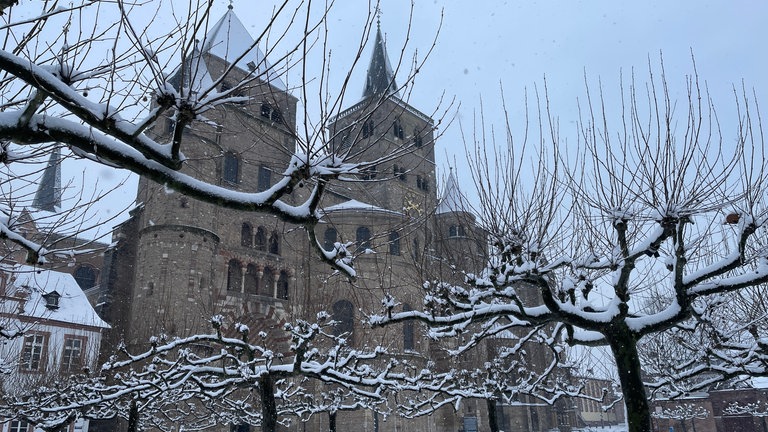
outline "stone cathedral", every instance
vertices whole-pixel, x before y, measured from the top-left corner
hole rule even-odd
[[[360,173],[358,181],[333,183],[322,203],[323,218],[315,233],[328,249],[336,242],[351,242],[353,254],[368,249],[376,253],[361,254],[355,261],[358,277],[354,283],[336,275],[314,255],[304,232],[272,216],[220,208],[171,192],[147,179],[140,178],[136,205],[129,219],[116,228],[100,275],[104,301],[101,312],[113,327],[102,344],[107,354],[122,340],[136,352],[145,349],[150,336],[160,334],[181,336],[210,331],[209,318],[217,313],[248,325],[253,335],[263,331],[275,344],[285,340],[282,323],[328,311],[353,346],[385,345],[421,361],[431,356],[448,363],[414,323],[373,330],[361,325],[364,311],[377,311],[384,294],[391,291],[406,309],[422,304],[421,282],[428,275],[435,276],[450,260],[458,265],[479,265],[486,247],[473,215],[465,211],[456,178],[451,173],[443,183],[435,170],[434,120],[401,98],[381,32],[378,28],[360,101],[338,114],[327,131],[335,152],[348,152],[355,161],[384,160]],[[278,76],[250,83],[239,95],[249,97],[247,102],[223,104],[205,114],[210,121],[185,131],[187,165],[182,170],[202,180],[238,191],[263,191],[278,181],[296,147],[297,100]],[[230,89],[245,76],[269,65],[258,47],[242,56],[233,49],[252,39],[231,6],[171,78],[176,87],[194,89],[220,80],[221,91]],[[368,410],[339,412],[337,422],[338,431],[371,431],[468,432],[489,430],[484,403],[467,402],[457,412],[452,408],[410,421],[392,416],[385,419]],[[502,430],[546,430],[557,426],[550,410],[538,407],[507,415]],[[314,416],[308,423],[293,422],[292,430],[311,431],[328,430],[327,416]],[[153,132],[161,137],[172,133],[173,123],[168,119],[158,122]],[[258,430],[257,426],[237,425],[233,430]],[[236,61],[225,77],[221,75]]]

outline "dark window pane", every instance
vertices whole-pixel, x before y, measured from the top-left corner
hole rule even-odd
[[[330,227],[325,230],[324,237],[324,242],[323,246],[325,250],[330,251],[334,249],[334,245],[337,241],[337,229]]]
[[[235,153],[231,152],[226,152],[224,156],[223,180],[233,184],[237,184],[239,179],[239,159]]]
[[[257,189],[259,192],[267,190],[271,185],[271,170],[264,166],[260,166],[259,168]]]
[[[363,226],[357,228],[356,233],[356,244],[359,249],[371,249],[371,237],[370,228]]]
[[[389,251],[390,255],[398,256],[401,254],[400,249],[400,236],[398,232],[391,232],[389,236]]]

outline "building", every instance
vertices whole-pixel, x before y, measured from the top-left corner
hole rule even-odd
[[[335,332],[346,334],[348,343],[356,347],[381,345],[392,347],[416,365],[433,359],[443,368],[452,362],[411,323],[374,330],[361,325],[361,312],[375,310],[386,293],[395,293],[403,311],[422,303],[421,282],[430,277],[457,277],[452,265],[482,266],[486,244],[472,214],[464,207],[456,178],[450,173],[441,200],[437,195],[438,177],[435,164],[434,121],[400,97],[380,27],[378,28],[361,100],[337,115],[327,130],[333,152],[349,152],[353,161],[376,161],[359,174],[359,181],[330,184],[323,202],[323,219],[314,232],[327,250],[347,243],[356,257],[357,279],[353,282],[331,274],[329,267],[318,259],[301,231],[272,216],[225,209],[168,191],[144,177],[138,182],[137,205],[128,220],[115,229],[112,248],[107,252],[101,280],[105,295],[101,313],[112,326],[104,344],[106,356],[123,340],[131,351],[145,350],[152,335],[182,336],[209,331],[210,316],[220,314],[248,325],[253,336],[261,332],[277,351],[285,340],[281,324],[297,318],[311,319],[320,311],[328,311],[336,322]],[[203,180],[235,190],[264,191],[277,182],[295,149],[296,100],[279,78],[271,77],[238,89],[238,96],[248,96],[248,101],[225,104],[205,113],[208,121],[185,129],[187,163],[182,170]],[[266,58],[256,47],[242,56],[236,49],[252,39],[231,6],[170,79],[178,89],[194,90],[220,80],[220,90],[232,89],[242,78],[270,69]],[[392,416],[385,420],[373,411],[361,410],[339,413],[336,419],[338,431],[488,431],[486,405],[469,401],[459,414],[448,408],[411,421]],[[295,422],[300,430],[327,430],[327,418],[317,415],[305,423]],[[173,132],[174,122],[170,118],[159,121],[152,132],[163,138]],[[552,429],[554,415],[529,424],[531,430]],[[221,75],[235,61],[227,76]]]
[[[0,377],[0,389],[5,397],[14,395],[37,386],[46,385],[68,375],[81,373],[86,369],[96,369],[101,340],[101,332],[109,327],[96,313],[73,276],[67,273],[22,265],[5,264],[0,264],[0,318],[5,332],[24,332],[19,336],[8,338],[0,346],[3,373]],[[33,427],[22,420],[5,421],[0,428],[3,432],[33,432]],[[88,432],[88,420],[80,419],[69,426],[68,432]]]

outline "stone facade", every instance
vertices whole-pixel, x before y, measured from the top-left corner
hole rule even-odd
[[[332,274],[311,249],[304,232],[269,215],[225,209],[172,192],[143,177],[138,184],[137,205],[130,219],[116,229],[102,276],[109,300],[102,309],[114,328],[104,339],[105,356],[123,339],[131,350],[143,350],[152,335],[182,336],[209,330],[209,317],[218,313],[249,325],[252,335],[264,331],[277,351],[285,339],[281,324],[296,318],[311,319],[324,310],[343,326],[352,347],[386,345],[414,364],[424,364],[431,359],[446,368],[451,360],[425,338],[413,322],[374,330],[362,324],[363,312],[375,312],[386,293],[394,294],[405,310],[420,306],[423,296],[420,284],[429,277],[456,277],[450,264],[478,266],[485,253],[485,240],[472,215],[455,200],[438,206],[433,120],[398,97],[379,29],[363,100],[339,114],[327,131],[333,151],[348,154],[349,161],[371,161],[355,180],[330,184],[322,205],[324,215],[314,234],[330,249],[335,242],[350,243],[358,276],[354,282]],[[238,191],[264,191],[278,180],[296,148],[296,99],[283,89],[279,80],[268,83],[256,78],[238,92],[249,100],[225,104],[205,113],[210,122],[185,129],[185,174]],[[489,430],[484,401],[467,401],[456,414],[451,407],[414,420],[380,416],[372,411],[359,410],[337,413],[337,431],[454,431]],[[212,41],[227,44],[227,37],[244,30],[231,8],[188,62],[183,64],[172,81],[194,88],[195,80],[218,79],[228,66],[227,60],[215,55]],[[328,417],[315,415],[307,422],[294,422],[294,429],[304,431],[328,430]],[[246,77],[247,70],[234,66],[220,82],[222,92]],[[174,132],[174,123],[169,119],[158,122],[153,133],[165,138]],[[552,429],[555,420],[527,421],[529,430]],[[248,63],[251,72],[260,66]]]

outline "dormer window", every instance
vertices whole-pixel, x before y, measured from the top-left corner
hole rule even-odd
[[[42,295],[43,299],[47,302],[46,303],[45,307],[51,310],[55,310],[59,308],[59,301],[61,296],[57,291],[53,291],[50,293]]]

